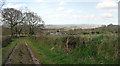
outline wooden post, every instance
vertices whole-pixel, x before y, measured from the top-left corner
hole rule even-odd
[[[69,51],[69,44],[68,46],[69,41],[69,37],[68,36],[66,43],[66,51]]]

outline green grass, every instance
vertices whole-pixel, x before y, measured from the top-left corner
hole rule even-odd
[[[47,36],[33,37],[30,38],[30,37],[25,38],[26,40],[29,45],[33,51],[40,61],[44,64],[113,64],[117,63],[117,59],[118,45],[118,36],[114,34],[105,34],[103,35],[101,34],[97,35],[75,35],[73,36],[65,35]],[[33,63],[28,52],[23,40],[24,38],[20,38],[19,41],[18,47],[15,53],[14,54],[14,59],[12,61],[13,64],[19,64],[21,62],[25,64],[33,64]],[[7,46],[2,48],[3,61],[4,63],[10,53],[12,51],[16,44],[18,39],[13,39],[13,41]],[[66,37],[70,37],[73,39],[71,40],[77,43],[77,44],[75,48],[72,48],[72,46],[70,47],[71,51],[66,52],[65,49]],[[82,41],[86,41],[85,45],[84,43],[83,45]],[[52,50],[50,49],[54,47],[54,49]],[[22,57],[21,55],[22,53]]]
[[[29,45],[32,49],[35,54],[36,54],[38,58],[42,60],[41,62],[44,63],[49,63],[47,64],[51,63],[49,64],[53,63],[51,64],[55,63],[51,61],[51,58],[50,58],[46,55],[47,54],[50,52],[46,51],[50,49],[42,47],[42,45],[41,45],[35,41],[34,42],[30,40],[29,39],[28,37],[26,40]],[[45,54],[43,52],[47,53]],[[41,52],[41,50],[42,50],[42,51]]]
[[[4,63],[8,57],[10,53],[11,53],[14,48],[16,44],[18,39],[12,39],[13,43],[12,41],[8,46],[2,48],[2,63]]]
[[[19,43],[17,48],[14,54],[14,57],[12,61],[12,64],[17,64],[21,63],[26,64],[33,64],[33,62],[27,49],[24,42],[23,38],[20,38],[18,42]]]
[[[83,44],[79,42],[78,43],[77,47],[73,49],[72,47],[71,50],[72,51],[66,52],[64,51],[65,49],[64,45],[66,44],[63,42],[62,41],[63,37],[67,37],[64,35],[65,36],[59,35],[61,36],[41,36],[36,39],[26,38],[26,40],[34,52],[37,57],[38,55],[39,60],[44,64],[113,64],[117,63],[117,52],[118,50],[117,35],[84,35],[80,36],[82,35],[77,36],[79,35],[74,36],[74,40],[79,41],[78,39],[79,39],[78,37],[85,39],[83,40],[88,40],[88,38],[91,38],[91,40],[90,40],[85,44]],[[49,50],[53,47],[55,47],[54,50]]]

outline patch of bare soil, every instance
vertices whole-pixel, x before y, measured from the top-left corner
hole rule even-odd
[[[25,40],[21,39],[19,39],[19,40],[16,44],[15,48],[13,50],[10,54],[8,58],[5,63],[6,64],[41,64],[41,63],[35,55]]]

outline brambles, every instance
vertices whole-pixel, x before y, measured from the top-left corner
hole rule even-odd
[[[7,46],[12,42],[11,37],[8,37],[2,40],[2,47],[6,47]]]

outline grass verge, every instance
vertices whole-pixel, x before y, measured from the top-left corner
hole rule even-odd
[[[9,55],[12,51],[14,48],[16,44],[18,39],[12,39],[12,42],[7,46],[2,48],[2,64],[5,62]]]

